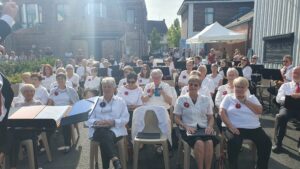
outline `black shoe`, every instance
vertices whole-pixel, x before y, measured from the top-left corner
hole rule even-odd
[[[272,146],[272,151],[275,153],[280,153],[282,151],[282,147],[277,145],[273,145],[275,146]]]
[[[113,165],[115,169],[122,169],[121,163],[119,159],[113,161]]]

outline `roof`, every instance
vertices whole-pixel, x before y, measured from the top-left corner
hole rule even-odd
[[[254,15],[254,10],[252,10],[248,12],[241,16],[234,18],[236,19],[226,25],[225,27],[228,28],[230,28],[241,24],[249,21],[253,19]]]
[[[147,23],[147,34],[150,35],[154,27],[155,28],[156,28],[157,31],[161,34],[166,34],[168,30],[167,26],[165,22],[165,20],[160,21],[148,20]]]
[[[244,2],[254,2],[254,0],[184,0],[179,9],[177,13],[177,15],[181,15],[182,13],[183,12],[184,12],[188,5],[188,4],[195,3],[229,3]]]

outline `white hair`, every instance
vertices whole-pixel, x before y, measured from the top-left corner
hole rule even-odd
[[[30,84],[24,84],[21,88],[20,90],[23,95],[25,91],[26,90],[30,90],[35,91],[35,89],[34,85]]]
[[[161,77],[162,79],[163,75],[163,74],[161,70],[159,69],[153,69],[150,74],[151,78],[153,74],[159,74]]]
[[[230,67],[232,68],[228,68],[226,75],[227,75],[227,77],[230,72],[234,72],[236,76],[239,76],[239,73],[236,68]]]
[[[112,77],[107,77],[103,78],[103,80],[101,81],[101,85],[109,85],[115,88],[116,88],[116,83],[114,78]]]

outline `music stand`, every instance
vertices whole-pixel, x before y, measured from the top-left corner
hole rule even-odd
[[[236,68],[238,72],[240,77],[241,76],[242,78],[243,74],[242,68],[238,67],[236,67]]]
[[[289,110],[300,110],[300,99],[296,99],[291,97],[290,95],[286,95],[284,105],[285,108]]]
[[[169,67],[163,66],[158,66],[154,68],[156,69],[160,69],[162,71],[163,75],[163,80],[171,80],[171,75],[170,74]]]
[[[140,67],[134,66],[133,69],[136,74],[140,73],[140,72],[142,68],[143,67]]]
[[[157,63],[157,66],[166,66],[165,63]]]
[[[101,77],[107,77],[108,75],[108,69],[106,68],[99,68],[98,72],[98,76]]]
[[[211,74],[211,65],[210,64],[206,64],[207,74]]]
[[[185,70],[186,68],[186,61],[180,61],[178,62],[174,62],[174,65],[176,69]]]
[[[256,73],[261,74],[263,69],[264,69],[264,65],[250,65],[250,66],[252,69],[252,73]]]
[[[261,73],[262,73],[262,77],[265,79],[271,80],[270,81],[269,86],[271,89],[272,85],[272,81],[274,80],[278,80],[283,81],[283,79],[281,73],[279,69],[263,69]],[[270,114],[271,106],[271,101],[272,97],[271,99],[272,96],[270,92],[269,99],[269,106],[268,111]]]

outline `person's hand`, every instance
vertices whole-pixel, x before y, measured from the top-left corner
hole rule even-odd
[[[13,18],[15,18],[17,14],[18,10],[18,4],[17,6],[16,2],[10,1],[8,3],[7,1],[4,5],[3,10],[3,15],[8,15],[12,17]]]
[[[0,46],[0,51],[4,56],[5,54],[5,47],[1,45]]]
[[[100,121],[96,121],[95,124],[96,126],[103,127],[110,127],[114,126],[114,120],[98,120]]]
[[[295,93],[291,94],[291,97],[295,99],[300,98],[300,93]]]
[[[150,87],[147,91],[147,95],[150,97],[152,97],[154,92],[155,91],[151,88]]]
[[[187,133],[192,134],[193,134],[197,131],[196,130],[195,128],[186,126],[185,128],[187,132]]]
[[[238,129],[234,127],[229,127],[229,129],[233,134],[240,135],[240,133]]]
[[[214,129],[210,127],[207,127],[205,130],[205,134],[210,135],[212,135],[214,133]]]

